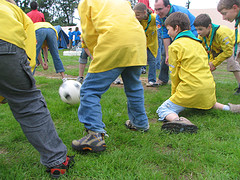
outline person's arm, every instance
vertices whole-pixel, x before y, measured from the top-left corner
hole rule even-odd
[[[169,65],[168,64],[168,57],[169,59],[168,46],[169,46],[171,42],[170,38],[166,38],[162,40],[164,41],[163,42],[165,50],[166,57],[165,60],[165,64]]]
[[[46,70],[48,69],[48,48],[46,45],[43,49],[44,58],[43,69]]]
[[[48,54],[46,53],[49,53],[45,50],[47,50],[47,47],[44,47],[43,49],[44,59],[44,63],[41,56],[41,51],[38,56],[38,60],[42,66],[44,70],[47,70],[48,68],[47,60]]]
[[[84,48],[85,51],[88,56],[93,60],[93,57],[90,52],[88,48]]]
[[[43,61],[41,55],[41,49],[38,56],[38,60],[39,62],[42,66],[43,68]]]
[[[232,56],[233,52],[233,47],[234,45],[233,38],[230,38],[232,37],[228,35],[227,31],[225,32],[222,33],[224,34],[216,34],[215,36],[216,42],[215,42],[217,46],[221,46],[218,48],[220,48],[222,52],[217,55],[217,56],[212,59],[212,65],[216,67],[222,63],[223,61]],[[214,48],[213,46],[213,50],[215,50]]]

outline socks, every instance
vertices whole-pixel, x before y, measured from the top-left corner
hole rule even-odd
[[[230,111],[230,107],[228,105],[224,105],[223,108],[224,111]]]

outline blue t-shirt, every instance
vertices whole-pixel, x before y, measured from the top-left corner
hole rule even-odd
[[[186,8],[179,6],[175,5],[171,5],[172,9],[171,13],[169,14],[176,12],[180,12],[184,13],[189,17],[191,29],[192,33],[197,37],[198,36],[197,31],[194,26],[194,24],[195,16],[191,14],[189,10]],[[162,35],[160,36],[165,39],[166,38],[170,38],[169,34],[168,36],[168,31],[165,26],[164,23],[166,19],[169,15],[167,17],[161,18],[160,18],[158,14],[156,17],[156,24],[158,29],[158,33]]]
[[[69,40],[73,40],[73,32],[70,31],[68,32]]]
[[[80,39],[81,32],[79,31],[74,31],[73,33],[75,37],[75,41],[77,40],[81,40]],[[79,35],[79,36],[78,37],[78,35]]]

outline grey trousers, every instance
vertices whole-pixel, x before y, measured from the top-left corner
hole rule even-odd
[[[27,56],[24,50],[12,44],[2,40],[0,40],[0,95],[6,98],[13,114],[15,118],[20,124],[23,131],[25,135],[29,141],[36,149],[40,154],[40,162],[44,165],[48,167],[52,167],[56,165],[60,164],[66,160],[67,148],[59,137],[57,133],[51,117],[50,113],[48,109],[44,98],[40,90],[37,89],[35,83],[28,60],[27,61]]]

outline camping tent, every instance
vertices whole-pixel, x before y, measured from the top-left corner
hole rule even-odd
[[[58,34],[58,47],[61,48],[67,49],[67,45],[69,44],[69,40],[68,36],[62,29],[60,25],[56,26],[53,27],[57,30]]]

